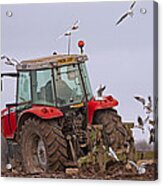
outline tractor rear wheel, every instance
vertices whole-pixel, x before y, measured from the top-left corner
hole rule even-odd
[[[47,121],[39,119],[33,118],[34,119],[30,118],[23,123],[22,129],[20,133],[20,142],[24,169],[28,173],[49,172],[55,171],[58,170],[63,170],[65,166],[65,164],[67,160],[67,143],[62,133],[61,129],[56,121]]]
[[[103,142],[106,147],[112,147],[113,150],[118,154],[125,154],[126,158],[129,159],[133,159],[134,155],[134,150],[135,152],[133,137],[128,132],[123,124],[121,120],[121,117],[118,115],[116,110],[111,109],[109,110],[97,111],[95,116],[94,123],[98,124],[98,123],[103,125]]]

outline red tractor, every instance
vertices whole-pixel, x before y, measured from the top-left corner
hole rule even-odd
[[[1,113],[1,118],[2,132],[8,143],[10,148],[16,146],[20,149],[21,161],[25,171],[29,173],[44,171],[49,171],[62,170],[72,162],[75,163],[78,158],[88,153],[89,149],[89,141],[88,128],[94,125],[103,125],[102,135],[106,147],[112,147],[116,152],[120,149],[129,149],[132,139],[128,132],[128,131],[121,121],[121,117],[117,113],[117,111],[113,108],[118,105],[118,101],[111,96],[102,96],[103,87],[98,90],[98,97],[93,96],[86,68],[87,56],[83,54],[77,55],[59,55],[55,54],[53,56],[30,60],[23,61],[16,66],[17,69],[17,73],[0,74],[3,76],[11,76],[17,78],[17,91],[16,102],[12,104],[7,104],[5,109]]]

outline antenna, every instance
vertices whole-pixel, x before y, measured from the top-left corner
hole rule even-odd
[[[68,37],[68,55],[70,55],[71,47],[71,38],[72,40],[71,36],[72,38],[72,33],[78,30],[79,29],[79,25],[80,21],[78,20],[76,20],[72,26],[68,27],[68,28],[65,32],[58,36],[56,40],[58,40],[64,37],[64,36]]]

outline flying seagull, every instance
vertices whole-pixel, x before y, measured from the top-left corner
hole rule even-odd
[[[139,96],[135,96],[134,98],[138,101],[143,104],[144,107],[145,105],[145,99]]]
[[[151,96],[148,96],[148,103],[144,106],[144,110],[145,109],[147,114],[150,114],[152,111],[152,101]]]
[[[133,9],[136,3],[136,1],[134,1],[130,6],[128,10],[120,17],[116,23],[116,26],[120,24],[124,19],[128,17],[128,16],[133,17],[134,14]]]
[[[78,20],[77,19],[74,23],[74,24],[67,28],[65,32],[58,36],[56,40],[60,39],[65,36],[71,36],[72,32],[78,30],[79,28],[80,21]]]
[[[146,172],[145,166],[148,164],[144,163],[140,163],[142,164],[139,166],[134,162],[130,160],[127,161],[131,164],[131,165],[135,167],[138,173],[138,174],[142,175],[140,174],[145,174]]]
[[[4,60],[5,64],[15,66],[15,64],[13,63],[19,64],[21,63],[17,62],[19,61],[14,58],[10,58],[5,55],[3,55],[2,57],[1,55],[1,60]]]
[[[141,129],[143,134],[144,132],[144,121],[143,120],[139,115],[137,119],[138,125],[134,126],[137,128]]]
[[[149,144],[152,144],[150,143],[155,142],[155,128],[151,128],[153,129],[150,129],[150,135]]]
[[[4,55],[2,57],[1,55],[1,60],[5,60],[5,64],[14,66],[14,64],[9,57],[8,57]]]

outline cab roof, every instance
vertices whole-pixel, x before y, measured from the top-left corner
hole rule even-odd
[[[64,54],[60,55],[56,55],[45,57],[28,60],[25,60],[21,61],[21,63],[16,66],[17,70],[33,70],[49,68],[53,68],[59,66],[63,66],[71,64],[80,63],[84,62],[89,59],[88,58],[86,55],[80,54],[73,54],[71,55]]]

